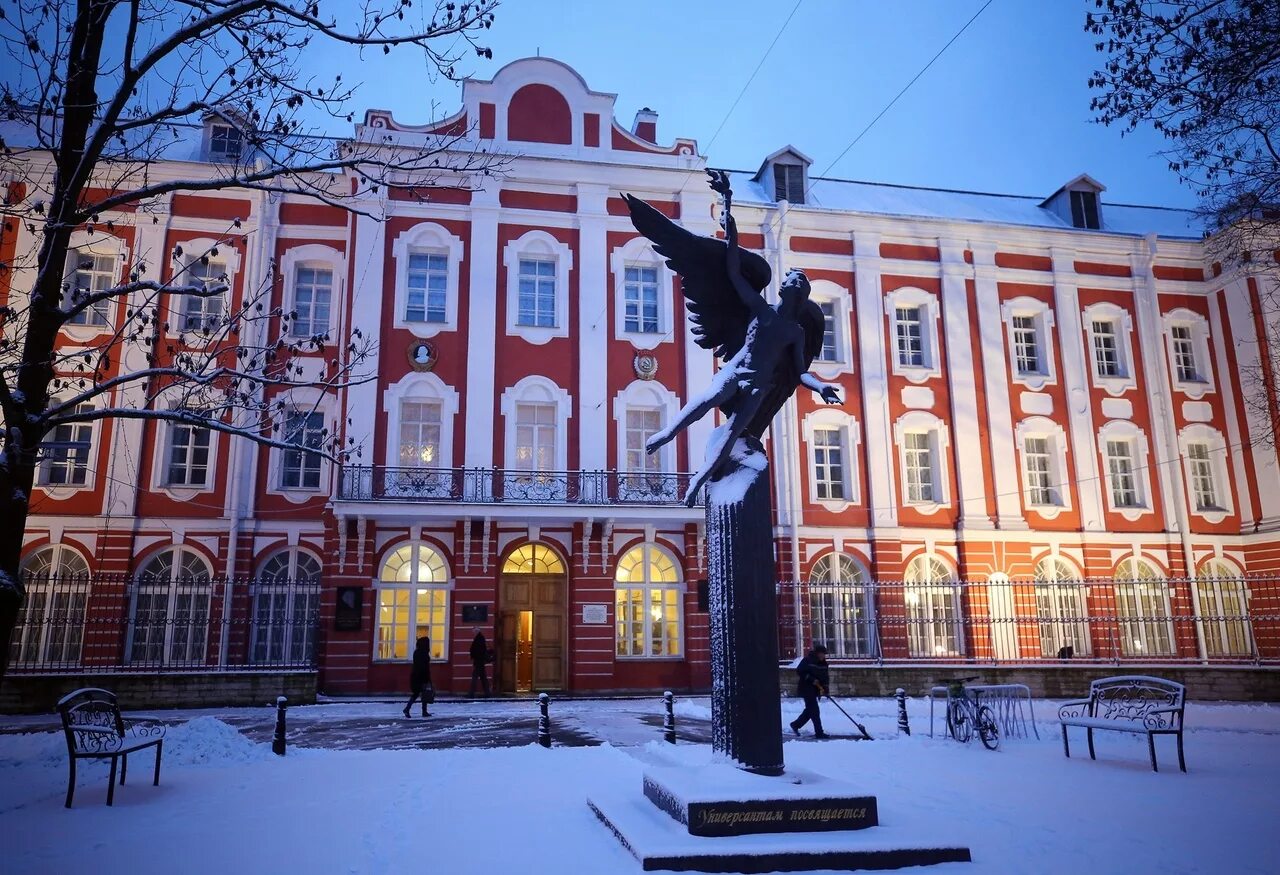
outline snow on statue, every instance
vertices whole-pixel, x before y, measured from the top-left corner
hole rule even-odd
[[[809,299],[810,285],[803,271],[790,270],[780,285],[778,304],[770,307],[761,294],[772,278],[769,266],[763,257],[739,247],[736,224],[731,214],[732,193],[726,172],[707,170],[710,187],[724,197],[722,220],[726,240],[696,235],[674,223],[642,200],[625,194],[634,225],[679,276],[696,342],[725,361],[705,393],[689,401],[672,424],[651,437],[645,449],[651,454],[716,406],[726,415],[726,422],[715,430],[707,446],[704,467],[692,480],[684,501],[692,507],[703,484],[735,474],[751,455],[764,452],[759,440],[785,402],[801,383],[820,395],[826,403],[840,403],[838,387],[820,382],[807,371],[823,347],[824,316],[819,306]]]

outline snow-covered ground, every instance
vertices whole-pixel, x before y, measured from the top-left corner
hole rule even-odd
[[[446,873],[632,873],[640,868],[590,813],[584,798],[603,783],[631,786],[638,795],[643,764],[673,755],[693,765],[710,757],[706,745],[682,744],[674,749],[655,740],[652,701],[580,702],[553,705],[566,731],[597,746],[355,750],[304,748],[295,743],[283,759],[231,725],[259,727],[246,709],[158,714],[181,723],[169,729],[160,788],[150,787],[150,751],[139,756],[112,809],[104,806],[106,764],[82,764],[75,809],[64,810],[66,755],[61,734],[44,731],[48,718],[0,718],[0,820],[6,837],[0,871],[7,873],[116,872],[271,872],[372,873],[419,870]],[[1041,738],[1008,739],[998,753],[928,736],[928,701],[911,701],[913,737],[896,736],[892,700],[841,701],[877,741],[788,741],[788,765],[845,779],[878,797],[881,822],[967,842],[976,862],[933,867],[939,873],[1275,873],[1280,849],[1275,788],[1280,782],[1280,706],[1190,704],[1186,745],[1189,774],[1178,773],[1172,739],[1157,740],[1163,771],[1151,773],[1144,738],[1109,732],[1097,735],[1098,763],[1089,761],[1082,737],[1070,760],[1063,757],[1052,702],[1035,702]],[[290,732],[324,739],[320,728],[334,721],[348,726],[332,738],[377,738],[378,727],[430,734],[432,719],[406,724],[394,703],[361,703],[290,709]],[[432,711],[460,727],[528,717],[529,703],[438,703]],[[677,703],[677,717],[692,728],[709,717],[706,699]],[[845,718],[824,704],[828,731],[840,731]],[[798,714],[799,702],[786,701],[784,720]]]

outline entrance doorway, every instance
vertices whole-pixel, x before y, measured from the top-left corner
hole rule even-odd
[[[505,562],[500,576],[498,691],[513,693],[563,689],[565,681],[565,639],[567,575],[563,561],[548,547],[538,544],[527,544],[515,550]]]

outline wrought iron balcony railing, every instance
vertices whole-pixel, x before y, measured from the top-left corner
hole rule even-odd
[[[692,476],[687,473],[595,471],[535,471],[495,468],[432,468],[376,466],[344,466],[341,472],[338,499],[348,501],[405,501],[410,502],[670,506],[681,505]]]

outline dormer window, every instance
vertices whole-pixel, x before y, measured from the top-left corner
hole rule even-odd
[[[217,120],[206,123],[206,152],[208,160],[215,162],[236,162],[241,159],[244,145],[243,133],[239,128],[224,120]]]
[[[776,201],[785,200],[792,204],[804,204],[805,198],[804,165],[777,163],[773,166]]]
[[[1073,190],[1070,194],[1072,225],[1077,228],[1096,230],[1100,228],[1097,191]]]

